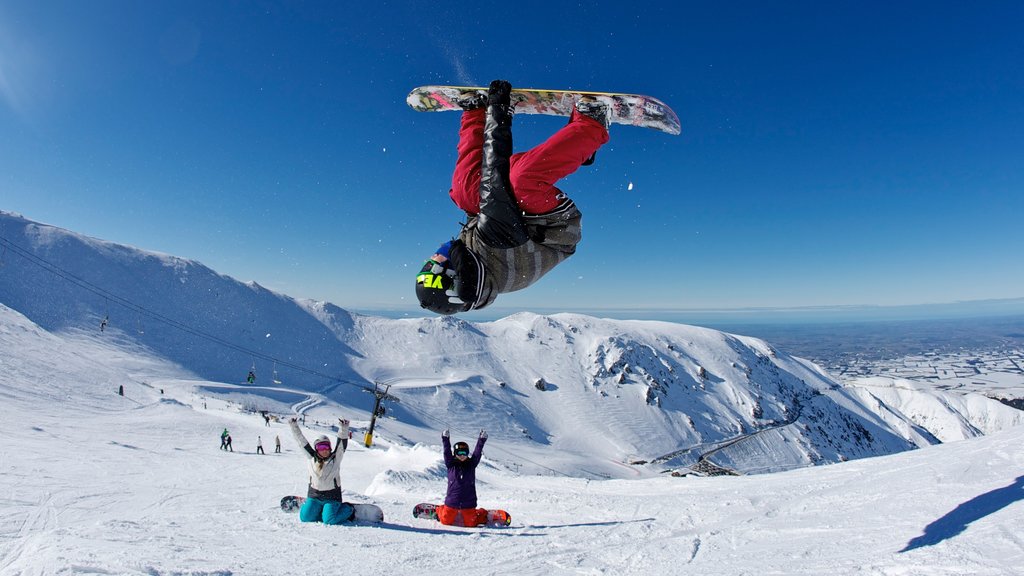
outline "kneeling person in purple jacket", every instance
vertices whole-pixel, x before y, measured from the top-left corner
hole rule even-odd
[[[475,481],[475,471],[482,458],[482,450],[487,438],[486,431],[481,431],[471,455],[467,442],[458,442],[451,446],[449,431],[445,430],[442,434],[445,464],[447,468],[448,485],[444,505],[437,507],[437,517],[441,524],[470,527],[487,524],[487,510],[478,508]]]

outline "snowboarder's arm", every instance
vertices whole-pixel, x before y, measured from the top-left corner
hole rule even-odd
[[[446,433],[442,434],[443,452],[444,460],[446,467],[450,467],[453,465],[454,457],[452,456],[451,449],[450,439],[449,435]]]
[[[486,433],[482,432],[478,438],[475,445],[474,450],[472,454],[470,459],[474,466],[478,464],[482,457],[482,453],[485,442],[486,444],[487,437]]]
[[[506,81],[495,80],[490,85],[484,131],[480,193],[480,212],[478,228],[482,240],[491,247],[502,249],[514,248],[526,243],[529,239],[522,212],[514,196],[510,178],[510,159],[513,148],[511,125],[513,116],[513,108],[510,102],[511,85]]]
[[[297,444],[311,457],[315,456],[315,452],[306,439],[298,425],[297,421],[293,417],[289,425]]]
[[[339,461],[347,449],[347,445],[349,437],[349,421],[345,419],[339,419],[338,436],[338,441],[336,447],[336,452],[339,453],[338,456]]]

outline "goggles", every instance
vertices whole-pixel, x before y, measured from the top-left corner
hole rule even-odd
[[[325,442],[321,441],[323,442],[318,442],[315,444],[315,448],[317,451],[324,450],[330,451],[331,450],[331,446],[330,442]]]

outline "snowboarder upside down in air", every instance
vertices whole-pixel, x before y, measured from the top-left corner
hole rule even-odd
[[[544,142],[529,151],[513,154],[511,126],[514,112],[509,81],[496,80],[491,83],[487,94],[472,92],[464,94],[458,104],[463,108],[456,165],[449,194],[457,206],[466,212],[468,220],[457,239],[446,242],[424,264],[416,279],[416,291],[421,307],[445,315],[485,308],[500,294],[526,288],[574,253],[581,236],[581,214],[574,202],[555,186],[556,181],[574,172],[589,159],[608,141],[609,110],[607,104],[594,100],[580,100],[568,123]]]

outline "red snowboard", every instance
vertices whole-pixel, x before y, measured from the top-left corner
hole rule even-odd
[[[509,526],[511,523],[511,517],[509,513],[503,510],[487,510],[487,525],[492,527]],[[415,506],[413,512],[413,517],[425,519],[438,520],[437,509],[438,505],[430,503],[420,503]]]

